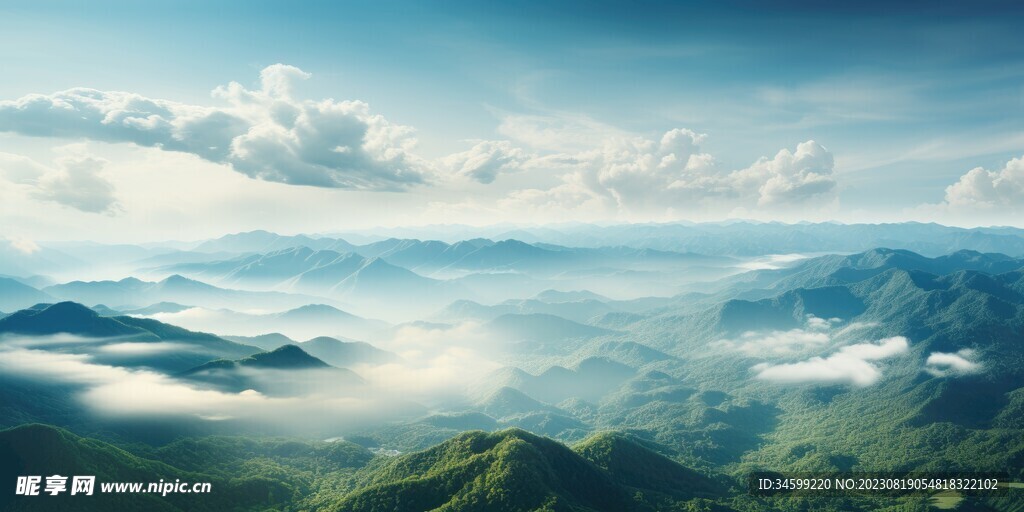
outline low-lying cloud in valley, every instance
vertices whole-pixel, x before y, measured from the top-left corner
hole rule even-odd
[[[826,357],[814,357],[800,362],[779,364],[762,363],[752,367],[757,379],[789,384],[819,383],[824,384],[848,384],[859,387],[869,386],[879,381],[883,376],[882,371],[877,362],[906,353],[910,347],[906,337],[898,336],[883,339],[870,343],[863,343],[845,346],[833,354]]]
[[[860,322],[852,322],[844,326],[841,318],[822,318],[811,315],[806,315],[804,326],[788,330],[748,331],[733,339],[723,339],[712,343],[713,347],[733,351],[737,351],[749,356],[768,359],[819,350],[830,345],[834,340],[841,339],[854,332],[875,326],[875,324]]]
[[[94,414],[115,420],[157,418],[252,422],[290,432],[340,431],[423,414],[425,409],[396,390],[362,386],[340,388],[329,383],[302,396],[270,396],[252,389],[228,392],[145,368],[114,366],[100,363],[92,355],[24,347],[52,347],[71,343],[94,344],[97,339],[75,339],[63,336],[53,338],[8,338],[0,352],[0,373],[11,378],[26,379],[48,385],[70,385],[75,387],[74,395],[82,406]],[[99,352],[135,355],[144,343],[116,343],[99,347]],[[266,380],[286,384],[294,380],[294,375],[283,374],[281,370],[267,370]],[[152,343],[161,350],[169,349],[173,343]],[[260,378],[260,370],[249,370],[250,376]],[[404,368],[398,367],[393,370],[399,372]]]
[[[978,373],[983,370],[983,365],[976,361],[977,357],[976,351],[969,349],[964,349],[954,353],[933,352],[929,355],[925,364],[925,371],[930,374],[937,377],[956,376],[968,375]]]

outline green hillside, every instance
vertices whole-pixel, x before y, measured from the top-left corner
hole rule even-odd
[[[607,451],[602,439],[593,440],[574,451],[556,442],[516,429],[494,433],[468,432],[423,452],[396,458],[381,465],[365,477],[366,486],[340,501],[335,510],[346,511],[406,510],[513,511],[541,510],[604,511],[651,510],[650,505],[638,498],[637,488],[679,495],[705,493],[714,487],[699,475],[690,479],[688,470],[624,439]],[[637,478],[636,471],[648,463],[653,468],[671,471],[660,480]],[[597,461],[587,459],[588,454],[597,457]],[[682,483],[684,488],[671,488]]]

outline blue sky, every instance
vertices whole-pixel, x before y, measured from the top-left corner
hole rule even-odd
[[[1009,2],[854,3],[829,7],[807,2],[277,2],[12,2],[0,7],[0,102],[0,153],[6,154],[8,183],[0,194],[18,202],[17,211],[0,210],[8,220],[23,221],[33,208],[58,220],[52,226],[37,220],[25,236],[64,236],[62,225],[93,225],[98,234],[136,232],[157,219],[175,226],[173,204],[159,211],[153,200],[142,201],[146,172],[163,179],[175,167],[204,168],[177,176],[180,191],[160,196],[180,200],[200,179],[206,187],[232,186],[236,196],[253,186],[250,202],[286,210],[296,200],[313,206],[315,219],[333,215],[362,226],[425,222],[712,220],[738,216],[764,219],[865,221],[932,220],[954,224],[1014,224],[1024,206],[1024,176],[1014,159],[1024,155],[1024,12]],[[236,81],[248,91],[261,91],[260,71],[281,62],[309,75],[289,75],[290,101],[361,100],[370,105],[357,124],[375,116],[415,129],[413,150],[383,164],[378,152],[326,164],[312,157],[273,164],[239,156],[209,156],[195,150],[161,150],[139,135],[105,135],[84,126],[40,136],[38,123],[61,124],[54,116],[18,117],[14,103],[32,94],[48,95],[78,87],[131,94],[193,107],[218,107],[226,97],[211,98],[212,89]],[[264,219],[229,215],[215,228],[230,231],[267,223],[292,232],[330,227],[302,215]],[[693,133],[683,146],[657,146],[665,134],[679,128]],[[34,178],[14,169],[28,158],[37,166]],[[332,128],[318,124],[316,143],[328,144]],[[94,190],[103,197],[70,197],[69,188]],[[640,185],[674,191],[647,197]],[[232,183],[231,170],[257,185]],[[800,144],[813,140],[825,154]],[[689,163],[664,165],[666,156]]]

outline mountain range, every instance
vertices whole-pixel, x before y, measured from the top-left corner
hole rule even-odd
[[[173,275],[157,282],[149,282],[130,277],[115,281],[73,281],[44,288],[42,292],[61,300],[69,300],[86,304],[104,304],[118,310],[143,308],[156,303],[169,302],[214,308],[231,307],[296,307],[313,302],[324,301],[317,298],[270,291],[246,291],[221,288],[178,275]]]

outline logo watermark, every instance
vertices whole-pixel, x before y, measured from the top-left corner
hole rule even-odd
[[[15,487],[15,495],[26,496],[57,496],[62,494],[90,496],[97,492],[96,476],[65,476],[56,474],[48,476],[18,476]],[[163,496],[174,494],[209,493],[213,490],[210,482],[199,482],[195,483],[183,482],[177,479],[172,482],[161,479],[157,482],[101,482],[97,491],[101,494],[128,493],[137,493],[156,494]]]

